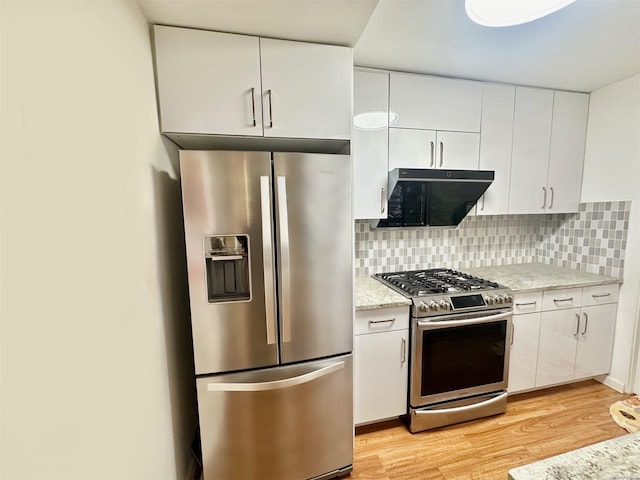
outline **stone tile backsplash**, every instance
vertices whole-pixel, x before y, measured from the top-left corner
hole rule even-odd
[[[579,212],[568,214],[469,216],[456,228],[440,228],[372,229],[368,220],[355,221],[355,268],[357,277],[381,272],[443,267],[463,270],[470,267],[502,265],[516,263],[541,262],[587,272],[622,278],[631,201],[580,203]]]

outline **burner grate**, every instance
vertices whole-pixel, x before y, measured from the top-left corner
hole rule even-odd
[[[455,270],[447,269],[431,269],[427,270],[421,270],[376,274],[377,277],[400,290],[410,296],[425,296],[431,294],[440,294],[501,288],[497,283],[467,274]]]

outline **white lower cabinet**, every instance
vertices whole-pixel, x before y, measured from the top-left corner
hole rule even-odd
[[[517,315],[513,316],[513,342],[510,349],[510,356],[508,390],[511,393],[530,389],[535,387],[540,320],[540,312]]]
[[[590,378],[608,373],[610,369],[617,309],[618,284],[525,293],[519,293],[514,296],[513,337],[510,352],[509,379],[508,392],[515,393]]]
[[[544,387],[576,380],[580,380],[608,373],[610,368],[617,308],[618,288],[617,284],[543,292],[543,311],[541,315],[536,383],[536,387]]]
[[[573,379],[577,344],[577,331],[579,327],[580,315],[580,308],[570,308],[547,312],[543,312],[541,317],[540,336],[538,355],[538,364],[536,378],[536,386],[546,386],[566,382]]]
[[[409,331],[408,329],[409,313],[408,307],[395,307],[370,310],[357,311],[355,316],[354,363],[354,421],[356,425],[369,423],[403,415],[407,408],[408,366],[409,361],[408,354]]]

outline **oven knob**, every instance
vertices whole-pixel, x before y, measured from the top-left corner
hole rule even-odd
[[[440,309],[445,310],[450,310],[450,304],[444,299],[440,301],[439,304]]]
[[[429,309],[433,311],[437,311],[439,307],[437,303],[433,300],[429,302]]]
[[[485,299],[485,303],[488,305],[493,305],[495,302],[495,298],[492,296],[486,296]]]
[[[429,310],[428,309],[427,305],[423,302],[422,301],[418,307],[418,310],[423,313],[425,313]]]
[[[513,297],[511,295],[507,294],[505,296],[504,294],[504,299],[505,303],[511,303],[513,301]]]
[[[504,297],[501,295],[496,295],[496,303],[501,304],[503,304],[504,301]]]

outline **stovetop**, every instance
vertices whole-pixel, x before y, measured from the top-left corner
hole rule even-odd
[[[505,288],[494,282],[454,270],[441,268],[443,269],[418,270],[402,272],[398,272],[375,274],[375,277],[387,284],[393,286],[398,291],[410,297],[421,296],[426,296],[430,294],[439,294],[461,292],[469,292],[489,290],[499,288]]]
[[[422,316],[440,314],[451,311],[481,310],[485,309],[510,307],[513,301],[510,289],[495,282],[455,270],[443,268],[374,274],[374,278],[401,294],[412,299],[414,306],[414,316]]]

